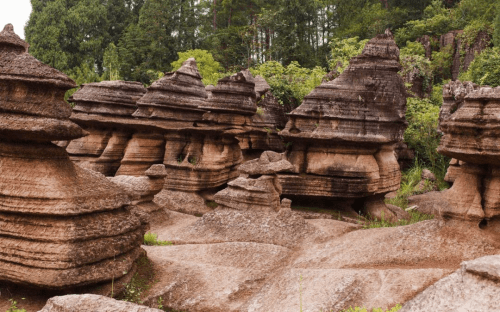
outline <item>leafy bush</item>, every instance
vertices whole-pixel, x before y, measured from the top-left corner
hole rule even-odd
[[[471,81],[478,84],[483,85],[487,85],[495,87],[500,85],[500,47],[494,47],[483,50],[481,54],[477,55],[473,61],[470,65],[468,71],[460,75],[459,79],[463,81]]]
[[[194,50],[190,50],[183,52],[178,52],[179,59],[171,63],[172,71],[179,69],[182,65],[183,62],[192,57],[196,58],[197,65],[201,75],[203,78],[203,83],[207,85],[211,84],[216,85],[218,80],[222,78],[226,74],[222,73],[223,69],[219,62],[215,61],[212,54],[205,50],[196,49]]]
[[[440,107],[428,99],[408,98],[407,103],[407,109],[406,116],[409,125],[404,134],[404,140],[410,148],[415,149],[416,157],[429,167],[438,175],[444,175],[447,168],[448,160],[445,156],[438,154],[436,150],[439,144],[441,137],[437,130],[438,119]]]
[[[157,239],[158,235],[154,233],[148,232],[144,235],[144,245],[157,246],[166,246],[173,245],[173,243],[169,241],[162,241]]]
[[[325,76],[326,72],[323,68],[317,67],[310,69],[302,67],[296,61],[292,62],[286,67],[275,61],[269,61],[250,69],[251,73],[255,76],[260,75],[267,81],[271,88],[272,93],[277,99],[281,105],[284,105],[286,110],[288,111],[299,106],[305,96],[321,83],[323,77]]]
[[[5,311],[8,312],[26,312],[26,310],[22,308],[18,308],[17,306],[18,302],[12,299],[9,299],[10,303],[11,303],[10,307]],[[22,299],[24,299],[23,297]]]
[[[353,37],[345,39],[334,38],[329,42],[329,46],[331,50],[330,57],[328,61],[329,69],[332,71],[336,71],[340,74],[346,69],[349,64],[350,59],[362,53],[362,51],[369,39],[361,40],[360,42],[359,37]]]
[[[439,51],[433,51],[432,54],[431,68],[434,74],[434,81],[440,81],[452,78],[451,77],[451,70],[453,59],[453,50],[452,52],[453,46],[449,45],[444,47]]]
[[[402,172],[401,183],[400,188],[397,192],[397,196],[390,199],[386,199],[386,203],[394,205],[404,209],[408,208],[408,197],[425,192],[430,191],[436,187],[440,190],[443,190],[449,187],[448,183],[444,181],[445,172],[430,169],[436,175],[436,182],[428,181],[427,180],[423,188],[419,185],[422,180],[421,177],[424,166],[420,160],[416,159],[414,166]],[[431,219],[432,217],[418,213],[417,211],[409,211],[412,220],[408,223],[413,223],[427,219]]]
[[[420,55],[402,54],[400,60],[402,66],[402,70],[398,73],[403,77],[411,76],[411,78],[421,77],[423,79],[422,90],[425,94],[428,88],[431,84],[433,79],[433,75],[431,63],[428,59]]]
[[[454,28],[454,22],[452,19],[452,15],[450,10],[444,7],[443,2],[439,0],[433,0],[431,4],[424,11],[424,19],[420,20],[413,20],[406,23],[404,27],[397,29],[395,33],[395,39],[398,45],[402,46],[406,41],[414,41],[418,38],[424,35],[440,35],[446,33]]]
[[[424,57],[425,55],[425,49],[423,45],[419,42],[415,42],[407,41],[405,46],[400,49],[400,55],[402,56],[406,55],[411,56],[420,56]]]

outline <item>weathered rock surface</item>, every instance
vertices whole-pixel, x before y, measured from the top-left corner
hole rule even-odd
[[[254,77],[257,106],[257,111],[252,117],[251,123],[254,129],[244,134],[238,135],[237,138],[239,140],[244,159],[248,160],[256,158],[264,151],[268,150],[280,152],[284,151],[284,144],[278,134],[279,131],[285,127],[287,120],[283,107],[273,95],[270,90],[271,88],[264,78],[260,76]]]
[[[379,35],[368,42],[361,55],[351,59],[349,67],[335,80],[322,84],[305,97],[303,103],[289,115],[290,120],[280,135],[293,144],[288,156],[289,161],[294,165],[293,173],[279,175],[284,195],[336,197],[341,198],[362,198],[373,197],[369,202],[380,202],[365,208],[365,212],[379,219],[384,211],[386,218],[395,216],[388,210],[383,208],[382,195],[399,189],[401,175],[398,162],[394,154],[394,144],[402,141],[402,136],[407,124],[404,117],[406,109],[406,93],[403,81],[398,74],[401,66],[399,62],[399,50],[390,34]]]
[[[122,276],[132,267],[133,263],[144,251],[140,248],[143,234],[141,220],[129,210],[130,200],[123,190],[110,182],[100,174],[80,168],[71,162],[65,150],[49,142],[53,140],[65,140],[81,137],[85,131],[69,120],[71,108],[64,100],[65,91],[75,86],[74,82],[62,73],[38,61],[25,52],[26,47],[13,32],[12,25],[7,25],[0,37],[1,54],[0,59],[0,139],[0,280],[35,286],[60,289],[105,281]]]
[[[96,83],[83,84],[80,89],[71,96],[69,100],[75,104],[72,115],[70,119],[88,131],[91,135],[70,141],[66,149],[74,162],[85,168],[100,172],[107,176],[113,176],[119,168],[128,143],[135,129],[129,125],[129,120],[132,114],[137,108],[136,102],[147,92],[140,82],[110,81],[104,81]]]
[[[463,262],[460,269],[454,273],[440,280],[436,283],[408,302],[403,305],[401,312],[451,311],[470,312],[495,311],[500,310],[500,302],[498,299],[500,296],[500,255],[488,256],[469,261]]]
[[[152,166],[145,172],[145,176],[141,176],[137,177],[133,176],[121,176],[109,177],[109,180],[116,184],[120,185],[122,188],[126,190],[128,195],[132,198],[132,204],[144,211],[150,213],[157,211],[162,208],[153,202],[154,196],[160,192],[163,188],[167,172],[164,165],[157,164]]]
[[[228,187],[223,190],[216,193],[214,197],[216,202],[220,208],[225,208],[241,210],[276,212],[280,209],[280,197],[282,189],[276,174],[281,171],[292,170],[293,166],[286,160],[284,155],[269,151],[263,152],[260,158],[246,162],[239,167],[240,177],[228,183]]]
[[[206,214],[201,218],[176,214],[174,223],[151,229],[162,239],[175,241],[175,246],[156,246],[146,247],[150,260],[160,269],[158,273],[160,282],[154,285],[145,300],[147,305],[153,306],[159,297],[169,298],[168,306],[177,310],[202,311],[298,311],[302,305],[303,311],[337,311],[353,306],[378,307],[387,308],[409,300],[426,288],[457,269],[462,261],[499,253],[500,247],[498,240],[498,232],[493,224],[481,229],[467,222],[455,221],[430,220],[404,227],[357,230],[358,226],[334,220],[302,220],[302,225],[288,217],[273,214],[224,209]],[[481,271],[491,275],[496,274],[490,267],[484,266]]]
[[[88,311],[97,312],[161,312],[162,310],[147,307],[128,302],[116,300],[112,298],[97,295],[86,294],[82,295],[70,295],[54,297],[48,300],[46,305],[38,312],[90,312]]]
[[[497,128],[500,121],[497,112],[500,107],[500,88],[482,87],[465,96],[464,103],[449,118],[442,121],[441,126],[444,135],[438,148],[438,152],[447,156],[466,162],[461,164],[459,173],[455,179],[452,188],[446,191],[443,196],[449,204],[446,208],[441,208],[441,214],[446,217],[478,221],[484,218],[490,219],[500,215],[500,202],[498,194],[499,167],[500,163],[500,151],[498,147],[498,140],[499,134]]]

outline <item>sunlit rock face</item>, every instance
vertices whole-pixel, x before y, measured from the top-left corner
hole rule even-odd
[[[79,139],[86,132],[70,120],[71,108],[64,100],[66,90],[76,87],[75,83],[64,74],[40,62],[27,53],[27,45],[13,31],[12,25],[8,24],[0,34],[0,243],[0,280],[48,288],[64,288],[101,282],[122,276],[132,268],[133,262],[144,252],[140,249],[143,234],[140,220],[129,209],[130,200],[123,190],[98,173],[83,169],[73,163],[65,150],[50,141]]]
[[[285,128],[280,134],[292,145],[288,157],[294,168],[292,173],[279,175],[284,195],[333,197],[344,198],[369,198],[364,204],[365,212],[379,218],[383,212],[386,218],[396,217],[383,205],[383,195],[399,188],[401,174],[394,153],[394,145],[403,140],[403,133],[407,125],[405,118],[406,104],[406,93],[403,81],[398,74],[401,66],[399,62],[399,50],[394,41],[392,34],[379,35],[369,41],[360,55],[351,59],[349,67],[335,80],[320,85],[304,98],[303,103],[289,115],[290,119]]]
[[[67,146],[67,150],[72,160],[82,167],[96,171],[108,176],[114,176],[120,166],[129,142],[135,130],[129,120],[137,108],[136,102],[147,92],[140,82],[110,81],[104,81],[96,83],[83,84],[80,89],[71,96],[69,100],[75,104],[72,115],[70,119],[88,131],[89,135],[85,137],[71,141]],[[141,160],[130,159],[130,163],[134,164]],[[148,167],[152,164],[148,162],[140,168]],[[144,170],[138,174],[143,174]]]
[[[492,219],[500,214],[500,196],[498,196],[500,188],[500,149],[499,145],[500,105],[500,87],[493,88],[489,87],[481,87],[465,96],[463,104],[447,119],[441,122],[440,127],[444,134],[438,148],[439,153],[462,161],[459,172],[456,177],[452,188],[444,192],[443,195],[448,204],[440,213],[445,217],[458,218],[466,220],[473,220]]]

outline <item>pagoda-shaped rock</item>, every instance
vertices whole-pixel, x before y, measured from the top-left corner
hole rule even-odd
[[[292,145],[287,159],[294,165],[293,173],[279,175],[284,195],[306,197],[311,196],[361,199],[360,207],[355,207],[357,211],[363,209],[367,213],[375,217],[396,218],[383,202],[384,194],[398,189],[401,175],[397,159],[394,154],[394,145],[402,140],[407,123],[405,119],[406,103],[406,92],[402,78],[397,74],[401,67],[399,60],[399,50],[394,41],[392,34],[378,35],[367,43],[361,55],[351,59],[349,67],[338,77],[330,82],[323,83],[306,96],[302,104],[289,115],[290,119],[285,128],[280,134]]]
[[[143,252],[140,247],[144,235],[139,218],[129,209],[130,200],[121,188],[110,182],[102,175],[79,167],[72,163],[64,149],[55,145],[51,141],[76,139],[86,134],[79,126],[69,120],[72,108],[63,100],[66,90],[76,87],[74,82],[64,74],[40,62],[27,53],[27,44],[14,34],[12,25],[8,24],[0,34],[0,243],[0,280],[42,287],[59,289],[107,281],[122,276],[132,268],[133,263]]]
[[[479,86],[471,82],[462,82],[458,81],[452,81],[447,84],[443,85],[443,103],[440,110],[439,119],[438,130],[441,131],[441,123],[446,120],[456,111],[464,104],[465,96],[479,88]],[[458,175],[460,175],[460,162],[456,159],[452,159],[449,164],[449,166],[445,177],[445,181],[453,183]]]
[[[146,93],[137,103],[138,109],[133,115],[141,119],[147,118],[147,122],[154,124],[157,128],[154,132],[158,137],[158,144],[162,140],[161,162],[165,165],[168,174],[163,191],[156,196],[156,201],[161,207],[188,212],[198,212],[206,210],[205,200],[201,195],[207,193],[213,194],[223,185],[237,176],[235,168],[241,161],[241,152],[234,134],[225,132],[225,128],[203,121],[203,117],[208,111],[206,104],[208,96],[202,81],[194,58],[190,58],[184,62],[180,69],[165,76],[151,85]],[[128,156],[128,147],[117,174],[122,174],[124,165]],[[136,150],[147,156],[141,149]],[[145,137],[153,134],[144,133]],[[183,209],[193,209],[188,211]]]
[[[144,94],[147,90],[138,82],[112,81],[102,81],[104,82],[83,84],[79,90],[68,99],[75,104],[72,115],[70,119],[89,132],[88,136],[71,141],[67,147],[67,151],[74,162],[78,163],[81,167],[100,172],[107,176],[113,176],[120,166],[126,148],[135,130],[128,121],[137,108],[136,103]]]
[[[485,219],[489,220],[500,215],[500,127],[500,87],[493,88],[489,87],[481,87],[465,96],[463,104],[448,118],[441,122],[440,127],[444,134],[437,151],[442,154],[462,161],[460,168],[460,172],[456,178],[451,189],[442,192],[442,196],[447,204],[442,206],[440,213],[443,217],[456,218],[464,220],[479,221]]]
[[[241,174],[238,178],[228,183],[228,187],[215,195],[215,200],[218,204],[220,208],[227,208],[241,210],[276,212],[280,209],[280,197],[282,189],[276,174],[279,172],[293,169],[291,163],[287,161],[285,155],[270,151],[265,151],[259,158],[244,163],[237,168]]]

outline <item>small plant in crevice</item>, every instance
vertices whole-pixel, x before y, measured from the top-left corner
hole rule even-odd
[[[120,300],[139,304],[143,303],[142,299],[145,292],[146,292],[158,281],[155,279],[156,275],[154,270],[153,263],[145,256],[142,257],[137,260],[137,271],[132,278],[130,282],[125,285],[125,289],[123,292],[118,298]]]
[[[398,311],[403,307],[399,304],[398,303],[395,307],[385,310],[386,309],[378,308],[369,309],[358,307],[350,307],[347,309],[340,311],[341,312],[394,312]]]
[[[157,239],[158,235],[154,233],[148,232],[144,235],[144,245],[155,246],[166,246],[173,245],[173,243],[169,241],[162,241]]]
[[[206,206],[210,208],[214,209],[218,207],[218,204],[214,201],[209,200],[205,201]]]
[[[264,114],[264,109],[261,107],[257,107],[256,115],[257,113],[259,116],[263,116]]]
[[[177,159],[177,163],[180,164],[182,163],[184,159],[184,155],[179,155]]]
[[[273,130],[267,127],[262,128],[268,133],[266,134],[272,134]]]
[[[189,163],[194,166],[197,164],[197,160],[196,157],[189,157],[188,160]]]
[[[5,311],[8,312],[26,312],[26,310],[22,308],[18,308],[17,306],[18,302],[13,299],[9,299],[10,305],[10,307]],[[26,298],[22,298],[23,300]]]

